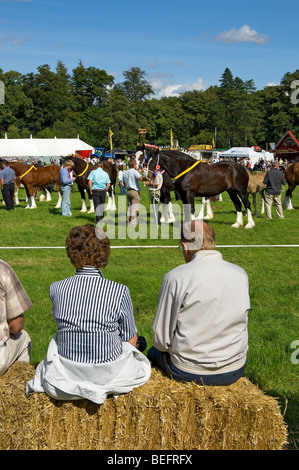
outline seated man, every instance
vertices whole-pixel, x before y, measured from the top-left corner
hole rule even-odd
[[[4,374],[11,365],[16,361],[30,362],[31,341],[29,335],[24,329],[24,318],[23,313],[33,306],[29,298],[17,276],[11,267],[0,259],[0,376]]]
[[[165,275],[161,286],[156,314],[153,325],[154,345],[148,352],[148,357],[152,364],[164,370],[168,376],[178,381],[194,381],[200,385],[229,385],[243,376],[248,346],[247,316],[250,305],[248,281],[247,275],[243,269],[223,260],[221,253],[215,250],[215,232],[206,222],[196,220],[182,225],[181,245],[186,263],[177,267]]]
[[[71,262],[76,268],[75,275],[50,285],[50,296],[52,303],[52,313],[57,325],[57,333],[50,343],[46,357],[37,367],[34,379],[26,383],[26,392],[45,392],[53,398],[65,400],[88,399],[98,404],[103,403],[107,396],[111,394],[115,396],[129,392],[134,388],[142,385],[150,378],[151,368],[149,361],[138,348],[138,339],[129,289],[124,285],[104,278],[100,269],[107,265],[110,254],[110,242],[105,233],[91,224],[74,227],[70,232],[66,240],[66,250]]]

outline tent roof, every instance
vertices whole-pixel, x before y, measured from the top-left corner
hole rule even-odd
[[[252,161],[257,161],[260,159],[269,160],[273,160],[273,155],[272,153],[263,151],[257,152],[252,148],[250,147],[234,147],[230,149],[221,153],[220,156],[225,156],[241,158],[248,158]]]
[[[93,151],[93,147],[78,138],[74,139],[61,139],[57,138],[49,139],[37,139],[33,138],[25,139],[10,139],[6,138],[4,139],[0,139],[0,157],[54,157],[67,156],[74,153],[79,150],[89,150]]]

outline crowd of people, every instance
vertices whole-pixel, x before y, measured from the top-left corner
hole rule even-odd
[[[242,268],[224,260],[220,252],[215,249],[215,234],[213,228],[206,222],[198,220],[182,224],[180,246],[183,256],[184,263],[165,274],[159,292],[156,312],[153,322],[153,342],[146,355],[147,340],[138,334],[133,309],[133,301],[127,286],[105,278],[103,272],[108,263],[110,255],[110,242],[105,232],[94,224],[72,227],[66,239],[66,252],[75,270],[74,275],[50,285],[50,298],[52,302],[52,313],[58,330],[49,344],[46,356],[36,368],[34,377],[26,385],[26,393],[45,393],[54,399],[69,400],[86,398],[96,403],[103,403],[107,396],[128,393],[134,388],[142,386],[149,380],[153,366],[160,368],[168,377],[178,381],[221,386],[233,383],[243,376],[247,359],[248,341],[247,323],[250,306],[248,276]],[[0,261],[0,376],[16,361],[30,362],[31,339],[24,328],[24,314],[33,306],[16,274],[5,261]]]
[[[163,175],[158,166],[156,169],[154,178],[148,179],[143,176],[142,169],[146,163],[145,159],[141,164],[141,170],[138,166],[133,155],[124,161],[120,160],[114,162],[118,170],[118,183],[121,195],[126,195],[128,207],[127,223],[135,227],[140,203],[140,181],[144,181],[145,186],[149,188],[149,195],[151,204],[158,209],[160,197],[160,193],[163,182]],[[281,186],[286,184],[284,176],[284,170],[290,162],[286,160],[278,159],[268,162],[261,159],[252,167],[249,159],[243,159],[238,162],[251,171],[265,171],[264,183],[266,186],[265,192],[266,212],[266,218],[272,218],[271,209],[273,202],[278,218],[284,218],[281,200]],[[88,179],[89,188],[92,194],[95,210],[96,223],[103,219],[105,207],[106,194],[110,187],[111,183],[108,173],[101,168],[101,161],[98,161],[93,171],[89,174]],[[72,215],[70,194],[73,189],[73,185],[76,179],[76,176],[73,171],[74,164],[71,159],[60,159],[60,171],[59,175],[62,193],[62,199],[61,212],[63,216],[69,217]],[[0,174],[0,181],[3,199],[7,210],[14,210],[14,182],[16,178],[15,172],[9,166],[9,161],[2,161],[3,168]],[[53,161],[53,164],[58,163]]]

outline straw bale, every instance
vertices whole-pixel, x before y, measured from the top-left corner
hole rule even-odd
[[[24,371],[20,371],[20,365],[16,365],[0,379],[1,415],[5,417],[5,434],[0,441],[0,449],[9,448],[28,450],[197,450],[276,450],[282,448],[287,438],[287,430],[276,399],[265,395],[261,390],[244,377],[229,387],[218,387],[198,386],[193,383],[179,383],[164,376],[162,372],[153,367],[151,378],[145,385],[115,399],[110,397],[100,406],[86,400],[66,401],[56,401],[43,394],[32,394],[29,399],[25,397],[25,383],[33,377],[35,371],[28,364]],[[7,411],[10,406],[13,410]]]

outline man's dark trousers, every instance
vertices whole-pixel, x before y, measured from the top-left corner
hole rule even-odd
[[[6,209],[9,211],[10,210],[14,210],[14,183],[7,183],[3,185],[2,193],[3,199],[6,205]]]
[[[92,190],[92,194],[94,203],[94,208],[95,212],[96,222],[98,222],[102,220],[104,216],[105,205],[106,195],[106,190]]]

